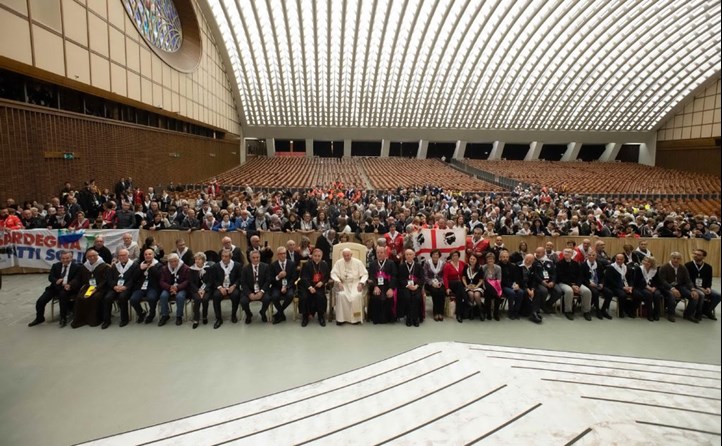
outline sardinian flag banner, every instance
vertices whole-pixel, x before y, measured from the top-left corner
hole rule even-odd
[[[72,231],[64,229],[59,230],[47,229],[24,230],[0,231],[0,269],[15,267],[48,269],[60,259],[60,251],[70,251],[74,262],[82,262],[85,251],[94,245],[96,237],[101,234],[104,238],[104,245],[113,253],[122,242],[123,233],[131,233],[134,242],[138,241],[139,231],[126,229],[120,230],[86,230]]]
[[[432,250],[437,249],[441,251],[441,259],[445,260],[452,251],[459,251],[462,260],[465,260],[465,252],[466,232],[466,228],[455,228],[453,229],[423,229],[413,234],[414,240],[414,248],[420,261],[428,259]]]

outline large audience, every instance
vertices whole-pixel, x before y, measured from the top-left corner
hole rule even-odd
[[[121,308],[121,327],[129,322],[128,304],[136,311],[137,322],[152,323],[158,306],[160,326],[171,320],[171,303],[176,302],[175,324],[182,325],[185,299],[193,303],[193,328],[208,321],[209,302],[213,302],[216,329],[224,322],[219,302],[227,298],[232,301],[231,322],[238,322],[237,311],[241,307],[249,324],[253,318],[249,303],[261,301],[261,320],[268,321],[270,305],[275,308],[274,323],[284,322],[286,309],[298,294],[303,327],[312,315],[325,326],[326,287],[339,288],[348,278],[339,269],[340,258],[331,264],[331,247],[340,241],[361,241],[361,233],[375,234],[361,275],[355,279],[365,289],[369,320],[380,323],[402,320],[415,327],[424,319],[426,295],[432,296],[434,320],[444,320],[444,306],[453,301],[458,322],[474,318],[499,320],[500,305],[505,301],[509,318],[527,317],[537,324],[559,304],[566,318],[573,319],[576,303],[586,320],[611,318],[610,303],[616,299],[619,317],[645,315],[651,322],[665,314],[673,322],[678,301],[686,301],[685,319],[698,323],[704,315],[713,320],[720,295],[711,289],[712,268],[704,262],[705,250],[694,250],[695,260],[681,265],[681,255],[674,252],[655,259],[642,245],[611,256],[604,251],[604,237],[719,238],[718,216],[697,214],[650,205],[634,206],[624,201],[591,200],[582,195],[557,192],[550,186],[518,187],[509,194],[461,192],[427,184],[376,192],[338,180],[305,190],[229,190],[214,178],[200,191],[184,191],[171,185],[160,190],[135,186],[131,178],[122,178],[114,187],[101,189],[92,179],[76,190],[70,182],[47,202],[25,202],[19,205],[10,197],[0,212],[0,229],[126,229],[240,232],[247,238],[249,247],[245,256],[226,238],[216,260],[189,252],[181,235],[175,250],[166,257],[150,239],[141,250],[130,239],[114,253],[104,252],[102,236],[86,254],[84,265],[75,265],[67,254],[50,272],[50,285],[38,301],[34,325],[44,321],[44,306],[53,299],[61,301],[61,326],[67,323],[72,308],[72,325],[110,326],[110,309],[115,301]],[[410,239],[421,228],[447,229],[463,226],[469,235],[464,263],[457,252],[442,261],[438,252],[419,263]],[[545,245],[511,253],[502,244],[505,235],[526,235],[598,237],[595,247],[588,241],[556,253]],[[266,231],[297,233],[299,244],[261,248],[258,235]],[[312,247],[308,235],[317,231],[322,234]],[[360,322],[353,306],[348,308],[352,323]],[[390,299],[374,306],[375,299]]]

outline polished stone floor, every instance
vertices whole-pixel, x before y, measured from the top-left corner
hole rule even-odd
[[[291,321],[275,326],[257,321],[250,325],[225,323],[218,331],[204,325],[193,331],[190,325],[161,327],[131,324],[121,329],[114,315],[114,325],[102,332],[99,328],[61,329],[53,322],[28,329],[27,324],[33,317],[35,300],[45,285],[45,275],[5,276],[0,296],[0,432],[1,444],[18,445],[72,444],[92,440],[233,405],[340,375],[418,348],[438,344],[443,352],[460,348],[460,343],[481,344],[478,348],[516,347],[559,352],[576,352],[719,365],[721,361],[720,322],[705,319],[698,325],[678,318],[678,323],[623,319],[586,322],[580,317],[571,322],[557,315],[547,316],[540,327],[526,321],[465,321],[462,325],[450,319],[440,323],[429,319],[418,328],[408,328],[399,324],[386,326],[328,326],[323,328],[312,322],[306,329]],[[603,430],[598,430],[584,437],[587,445]],[[691,379],[682,375],[672,377],[678,383]],[[719,444],[719,437],[711,436],[711,444]],[[473,397],[461,389],[460,396]],[[509,360],[495,360],[506,365]],[[543,363],[536,359],[528,364]],[[719,373],[715,385],[719,388]]]

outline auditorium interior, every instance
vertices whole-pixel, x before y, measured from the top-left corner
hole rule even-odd
[[[584,294],[575,288],[571,314],[560,302],[533,323],[511,317],[511,299],[503,298],[500,319],[460,316],[450,291],[440,323],[432,315],[432,296],[423,292],[423,322],[336,324],[331,302],[326,323],[299,310],[300,292],[281,315],[270,307],[271,324],[252,302],[253,321],[230,322],[231,302],[222,301],[223,326],[193,325],[189,301],[183,317],[164,325],[137,323],[131,306],[129,323],[122,327],[120,305],[113,306],[110,327],[62,327],[58,299],[46,304],[43,323],[32,324],[38,298],[48,284],[48,266],[20,262],[14,230],[45,231],[59,238],[67,229],[48,225],[11,229],[5,210],[48,211],[56,198],[92,185],[120,211],[123,199],[140,208],[133,234],[139,245],[151,234],[169,255],[180,238],[195,252],[219,251],[224,234],[245,253],[255,233],[271,250],[307,235],[313,246],[329,232],[271,229],[289,201],[314,196],[324,214],[338,216],[339,205],[359,210],[365,220],[391,209],[414,209],[398,227],[405,247],[433,246],[415,236],[445,229],[439,215],[468,230],[457,241],[472,254],[471,204],[492,247],[504,220],[514,221],[515,231],[502,234],[510,252],[524,241],[530,252],[550,241],[555,253],[580,246],[584,238],[605,242],[614,269],[614,255],[647,240],[660,271],[677,251],[686,264],[702,249],[713,276],[707,300],[721,290],[720,216],[722,209],[722,4],[717,0],[570,1],[438,0],[0,0],[0,340],[0,445],[74,445],[497,444],[721,444],[722,332],[717,304],[694,315],[695,301],[682,295],[671,314],[656,321],[646,303],[626,318],[618,297],[588,320]],[[240,208],[243,202],[268,209],[255,230],[214,231],[181,225],[158,231],[143,218],[154,214],[132,190],[169,194],[168,201],[214,215],[199,203]],[[555,221],[558,213],[596,218],[588,236]],[[349,242],[363,244],[385,237],[367,228],[350,231]],[[98,204],[89,223],[114,230],[131,226],[105,225]],[[550,223],[539,232],[523,232],[535,219]],[[329,301],[339,289],[329,284]]]

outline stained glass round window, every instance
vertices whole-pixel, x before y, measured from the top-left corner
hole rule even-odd
[[[181,48],[183,37],[181,22],[175,6],[172,0],[123,0],[124,5],[127,12],[135,24],[137,28],[147,41],[158,49],[170,53],[176,52]]]

